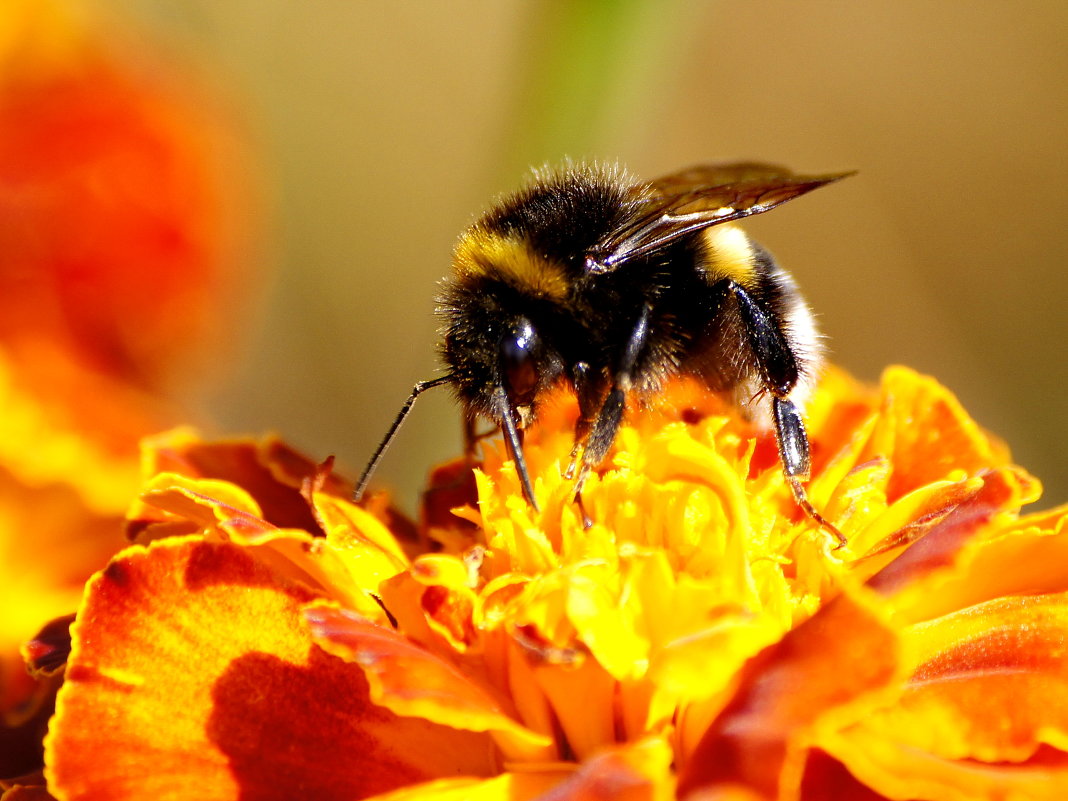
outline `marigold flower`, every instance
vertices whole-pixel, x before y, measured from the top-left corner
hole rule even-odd
[[[349,503],[347,485],[275,441],[206,443],[183,430],[146,441],[144,491],[127,518],[134,544],[91,580],[71,631],[69,660],[46,745],[48,787],[57,798],[210,798],[569,799],[602,798],[1061,798],[1068,784],[1064,653],[1068,630],[1068,508],[1021,517],[1018,509],[1038,496],[1038,485],[932,380],[897,367],[886,372],[877,393],[832,370],[817,391],[809,415],[815,466],[810,497],[850,539],[842,550],[795,507],[776,462],[774,444],[692,383],[678,382],[651,408],[632,412],[606,465],[588,483],[583,498],[594,525],[585,530],[560,471],[570,452],[575,403],[563,392],[524,442],[541,511],[532,511],[500,443],[486,442],[477,470],[457,462],[434,471],[419,533],[400,526],[379,495],[364,509]],[[62,638],[29,646],[41,671],[66,657]]]

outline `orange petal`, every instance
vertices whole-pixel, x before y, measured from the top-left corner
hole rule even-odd
[[[869,454],[860,460],[882,455],[892,459],[894,467],[887,493],[891,502],[907,492],[936,481],[953,478],[954,471],[963,470],[968,476],[1008,462],[1008,454],[1005,448],[991,439],[970,417],[950,391],[934,380],[903,367],[890,367],[883,373],[881,384],[882,410],[868,445]]]
[[[725,788],[742,787],[763,798],[793,797],[797,791],[802,767],[794,762],[803,755],[796,752],[800,739],[810,735],[816,724],[829,715],[860,714],[848,707],[866,695],[884,688],[899,674],[896,637],[867,602],[844,594],[820,609],[818,613],[751,660],[741,672],[737,692],[683,764],[679,786],[679,797],[717,792]]]
[[[911,628],[902,636],[907,654],[916,667],[899,702],[876,712],[859,724],[821,740],[821,745],[864,781],[889,796],[927,798],[1063,798],[1068,788],[1068,647],[1068,593],[996,599]]]
[[[832,364],[826,364],[822,370],[816,391],[806,406],[806,420],[812,451],[813,476],[819,476],[833,459],[854,440],[856,434],[878,407],[878,398],[874,389],[858,381],[843,370]]]
[[[618,711],[617,683],[595,659],[576,656],[571,664],[561,664],[537,655],[537,648],[529,648],[525,658],[535,661],[530,675],[549,703],[565,742],[579,760],[585,760],[606,744],[615,740],[616,731],[614,727],[621,724],[616,715]]]
[[[374,798],[369,801],[526,801],[536,799],[544,801],[671,801],[675,798],[670,749],[662,740],[651,739],[603,750],[577,767],[572,763],[552,763],[506,774],[478,783],[445,780],[414,787]]]
[[[157,401],[127,387],[70,363],[69,354],[33,353],[34,370],[43,374],[34,376],[4,346],[0,352],[0,490],[6,497],[15,487],[35,496],[52,495],[57,503],[86,517],[119,516],[138,486],[136,438],[163,425]],[[48,350],[47,345],[38,345],[37,350]],[[13,288],[10,294],[18,298],[18,291]]]
[[[366,674],[373,701],[400,715],[421,718],[461,730],[476,732],[494,732],[527,744],[544,745],[547,739],[524,727],[506,714],[496,700],[454,666],[393,630],[366,620],[352,613],[319,602],[304,610],[315,641],[325,650],[347,661],[356,663]]]
[[[604,750],[584,761],[577,771],[553,789],[549,795],[554,801],[614,801],[619,798],[628,801],[669,801],[675,798],[675,784],[672,769],[672,752],[665,742],[655,737],[642,741]]]
[[[89,508],[73,487],[63,484],[50,484],[40,487],[28,486],[0,466],[0,713],[9,707],[11,686],[26,672],[17,651],[20,644],[31,637],[50,620],[73,611],[80,601],[85,581],[124,545],[119,514],[103,516]],[[94,464],[84,464],[80,469],[95,470]],[[5,409],[0,398],[0,418]],[[131,485],[127,498],[137,490]]]
[[[485,776],[493,770],[490,739],[437,726],[423,720],[401,719],[371,701],[363,672],[313,646],[301,611],[315,596],[298,584],[284,581],[235,545],[177,538],[126,551],[92,580],[73,630],[73,649],[45,750],[49,783],[64,799],[185,799],[193,786],[200,798],[219,799],[291,797],[296,786],[306,798],[351,799],[438,777],[460,775]]]
[[[900,703],[888,715],[886,727],[905,743],[942,756],[975,758],[985,761],[1021,761],[1033,755],[1043,741],[1068,751],[1068,593],[1053,595],[1020,596],[996,599],[911,628],[904,641],[910,660],[917,665]],[[898,728],[896,721],[909,725]]]
[[[837,742],[821,739],[821,746],[829,748],[857,779],[889,799],[921,799],[932,801],[972,801],[976,799],[1025,799],[1029,801],[1061,801],[1068,796],[1068,760],[1062,752],[1042,751],[1033,759],[1020,763],[985,763],[973,760],[956,760],[939,757],[886,737],[862,725],[842,733]],[[828,796],[818,793],[811,796],[815,801],[824,801]]]
[[[119,379],[131,386],[165,387],[195,343],[202,348],[213,338],[215,358],[220,346],[232,327],[219,324],[237,306],[237,279],[247,274],[240,251],[251,200],[241,146],[210,96],[155,59],[117,46],[119,38],[104,39],[84,5],[52,0],[8,0],[0,30],[0,52],[5,68],[0,85],[0,166],[5,188],[0,204],[4,225],[4,254],[0,264],[0,339],[30,342],[35,338],[57,344],[94,372]],[[68,398],[72,412],[89,422],[85,409],[105,410],[102,398],[82,395]]]

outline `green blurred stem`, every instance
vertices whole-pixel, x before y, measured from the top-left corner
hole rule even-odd
[[[529,166],[558,161],[566,156],[578,158],[608,154],[637,139],[655,119],[656,91],[672,84],[668,78],[673,66],[680,39],[685,39],[690,6],[681,0],[544,0],[532,10],[529,29],[516,38],[529,44],[520,66],[521,83],[505,136],[501,176],[508,185]]]

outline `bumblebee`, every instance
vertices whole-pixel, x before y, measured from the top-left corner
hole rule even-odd
[[[495,205],[460,237],[439,302],[444,327],[440,351],[447,373],[416,385],[358,481],[356,500],[419,395],[434,387],[450,384],[465,410],[468,449],[474,442],[474,419],[487,418],[501,429],[527,501],[537,510],[537,502],[523,454],[522,433],[537,419],[539,403],[551,387],[571,386],[580,406],[567,478],[573,478],[577,503],[589,472],[606,458],[628,405],[653,397],[671,376],[692,375],[774,429],[785,478],[802,510],[844,543],[844,538],[808,501],[802,484],[810,473],[809,447],[801,407],[819,365],[820,349],[814,321],[792,278],[733,222],[763,212],[850,174],[799,176],[779,166],[757,163],[698,165],[649,182],[635,181],[617,166],[569,164],[560,169],[537,171],[526,187]]]

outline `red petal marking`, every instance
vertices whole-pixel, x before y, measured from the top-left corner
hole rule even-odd
[[[819,749],[813,749],[808,755],[805,766],[800,796],[805,801],[883,801],[887,798],[864,784],[851,774],[846,767],[832,756]]]
[[[327,651],[360,666],[366,673],[374,700],[397,714],[417,716],[459,729],[501,732],[539,743],[542,739],[511,718],[488,692],[462,673],[457,667],[413,642],[398,632],[366,620],[350,612],[318,603],[305,611],[316,642]]]
[[[972,607],[919,626],[914,636],[922,662],[911,677],[898,714],[915,715],[914,725],[921,728],[928,713],[934,722],[949,717],[957,745],[946,745],[952,750],[967,748],[967,754],[942,754],[950,756],[970,756],[988,761],[1023,760],[1033,755],[1042,742],[1068,743],[1068,593],[1002,598]],[[902,739],[922,748],[929,737],[918,737],[910,730]],[[931,743],[933,752],[938,753],[938,743]]]
[[[881,594],[890,596],[937,570],[952,566],[961,549],[990,523],[1000,513],[1017,509],[1026,479],[1021,473],[1012,469],[983,472],[984,485],[979,492],[965,501],[912,545],[900,556],[871,578],[867,585]]]
[[[145,440],[146,459],[150,473],[173,472],[192,478],[220,479],[236,484],[249,494],[261,508],[263,519],[280,528],[297,528],[318,534],[322,533],[301,490],[304,479],[317,476],[318,465],[274,439],[219,442],[204,442],[186,432],[176,431]],[[335,479],[328,484],[344,493],[344,485]]]

